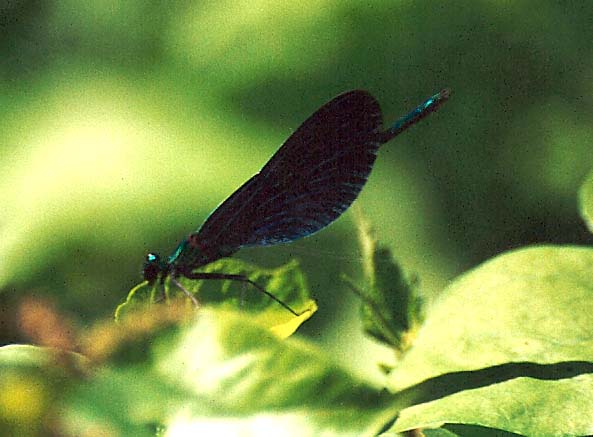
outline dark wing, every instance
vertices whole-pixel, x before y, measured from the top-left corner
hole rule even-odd
[[[339,217],[355,200],[365,183],[374,163],[379,145],[377,133],[382,132],[382,117],[379,103],[366,91],[355,90],[342,94],[323,106],[311,116],[294,132],[261,170],[238,189],[213,212],[194,236],[202,251],[210,256],[233,252],[242,246],[265,245],[288,242],[311,234],[323,228]]]

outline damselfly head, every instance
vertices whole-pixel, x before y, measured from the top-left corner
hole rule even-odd
[[[163,265],[158,254],[149,253],[146,258],[143,268],[143,278],[151,284],[158,278],[159,274],[166,270],[166,266]]]

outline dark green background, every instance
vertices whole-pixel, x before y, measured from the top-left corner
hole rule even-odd
[[[576,209],[576,190],[593,163],[593,9],[590,2],[384,1],[263,1],[149,2],[0,1],[0,186],[2,198],[0,222],[0,337],[3,344],[22,339],[15,323],[15,309],[24,295],[51,295],[63,312],[82,326],[109,315],[139,278],[146,251],[170,252],[221,201],[262,166],[287,136],[315,109],[340,92],[360,87],[376,95],[389,123],[446,85],[454,94],[444,108],[384,148],[357,206],[374,222],[379,238],[390,245],[408,272],[418,273],[424,291],[433,296],[455,275],[504,250],[532,243],[551,242],[592,243]],[[341,271],[361,278],[352,212],[317,235],[287,246],[244,250],[240,257],[267,266],[276,266],[294,256],[300,259],[321,309],[306,330],[351,358],[338,344],[355,343],[351,294],[339,279]]]

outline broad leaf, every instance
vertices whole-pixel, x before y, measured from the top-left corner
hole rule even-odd
[[[400,392],[400,401],[407,399],[408,405],[424,403],[403,411],[393,429],[399,431],[421,427],[434,427],[444,423],[469,423],[497,428],[528,435],[582,435],[591,433],[590,419],[593,415],[593,291],[593,249],[567,246],[540,246],[509,252],[493,259],[461,277],[447,289],[432,309],[413,347],[390,375],[391,387],[396,390],[408,389]]]

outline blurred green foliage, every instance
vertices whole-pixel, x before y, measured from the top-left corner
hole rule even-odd
[[[104,1],[96,2],[23,0],[0,2],[0,189],[3,197],[0,225],[0,323],[3,344],[21,339],[14,319],[19,300],[26,295],[49,295],[81,326],[111,313],[138,279],[144,256],[151,249],[167,254],[186,234],[199,226],[210,210],[261,167],[282,142],[312,111],[340,92],[354,88],[369,89],[381,103],[388,123],[443,86],[453,89],[453,97],[442,110],[383,149],[369,182],[357,202],[408,272],[417,272],[426,293],[436,295],[455,274],[508,248],[535,242],[584,243],[592,240],[578,214],[575,192],[592,165],[593,110],[592,75],[593,9],[588,2],[390,1],[310,1],[291,3],[258,0],[185,2]],[[299,258],[321,310],[308,326],[316,334],[326,327],[325,342],[343,359],[342,339],[360,342],[349,290],[338,279],[340,274],[361,275],[348,213],[334,225],[315,236],[287,246],[245,250],[238,255],[265,266],[275,267],[293,257]],[[350,363],[375,361],[371,353],[345,357]]]
[[[13,345],[0,347],[0,423],[10,435],[119,436],[243,435],[354,436],[394,436],[409,431],[421,436],[421,429],[459,424],[449,430],[460,436],[523,435],[527,436],[586,435],[589,431],[593,400],[593,336],[590,327],[593,251],[590,247],[544,245],[511,251],[491,259],[455,280],[439,297],[413,343],[396,366],[387,372],[388,391],[338,365],[332,353],[300,338],[289,338],[275,327],[277,320],[267,324],[247,311],[208,307],[196,312],[188,300],[174,300],[156,305],[136,306],[121,313],[117,324],[109,320],[88,330],[72,332],[50,305],[30,303],[26,325],[52,347]],[[384,307],[390,321],[402,311],[398,304]],[[391,271],[376,271],[377,283],[389,278]],[[284,312],[299,325],[306,319]],[[296,274],[284,268],[288,283]],[[392,352],[403,352],[398,344],[391,344]],[[82,354],[69,352],[75,346]]]

